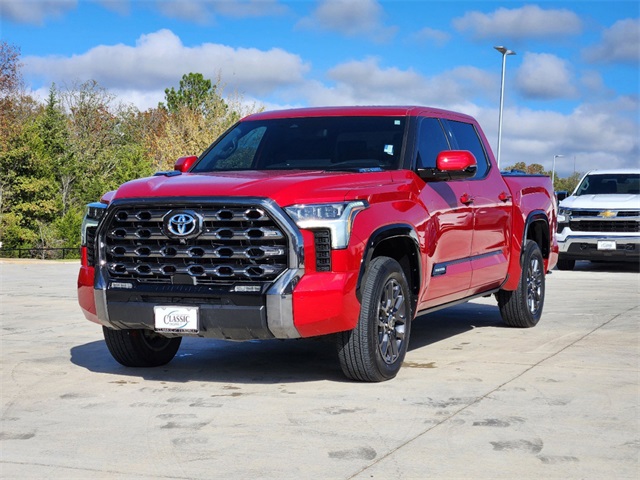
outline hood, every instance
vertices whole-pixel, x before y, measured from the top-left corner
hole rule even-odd
[[[393,183],[392,173],[388,171],[360,173],[309,171],[240,171],[238,172],[222,172],[203,174],[193,174],[159,175],[131,181],[123,184],[117,191],[112,199],[175,197],[260,197],[272,199],[282,207],[299,203],[313,203],[336,202],[354,198],[358,190]]]
[[[589,195],[571,196],[566,198],[560,202],[560,207],[564,208],[579,209],[640,209],[640,195],[634,194],[600,194],[598,195]]]

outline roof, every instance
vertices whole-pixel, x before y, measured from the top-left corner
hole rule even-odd
[[[630,168],[626,169],[598,169],[589,171],[586,175],[597,175],[620,174],[640,174],[640,168]]]
[[[433,116],[441,118],[459,119],[469,121],[474,119],[467,115],[459,113],[431,107],[417,106],[333,106],[331,107],[314,107],[268,111],[250,115],[242,120],[260,120],[286,118],[321,117],[346,116]]]

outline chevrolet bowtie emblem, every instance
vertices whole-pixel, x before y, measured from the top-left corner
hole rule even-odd
[[[616,216],[616,212],[609,210],[604,210],[606,211],[601,211],[599,214],[600,217],[607,218],[614,217]]]

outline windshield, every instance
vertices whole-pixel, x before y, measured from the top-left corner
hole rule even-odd
[[[236,170],[323,170],[372,171],[397,168],[399,163],[406,121],[404,117],[313,117],[248,121],[239,123],[207,151],[191,171],[195,173]]]
[[[633,174],[619,173],[617,174],[599,174],[587,175],[582,181],[576,191],[576,196],[585,195],[612,194],[640,194],[640,174]]]

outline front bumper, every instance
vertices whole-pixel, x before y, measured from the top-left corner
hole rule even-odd
[[[557,237],[560,258],[578,260],[595,260],[618,261],[636,260],[640,259],[640,235],[636,236],[623,235],[615,236],[605,233],[597,233],[581,234],[565,228]],[[598,247],[602,242],[615,241],[615,249],[602,249]]]
[[[199,310],[199,333],[183,335],[233,340],[267,339],[274,338],[283,339],[318,336],[351,329],[357,324],[359,304],[355,294],[358,272],[306,272],[303,276],[296,270],[289,270],[264,292],[231,294],[227,291],[217,290],[213,286],[195,285],[137,285],[133,288],[122,288],[119,282],[111,282],[101,273],[101,269],[83,265],[78,276],[78,299],[86,318],[96,323],[115,329],[155,329],[154,306],[197,306]]]

